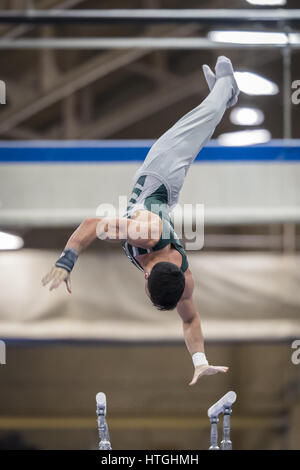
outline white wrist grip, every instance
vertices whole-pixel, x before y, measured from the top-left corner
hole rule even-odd
[[[203,365],[208,365],[208,362],[206,358],[205,353],[201,352],[198,352],[193,354],[192,358],[194,366],[195,367]]]

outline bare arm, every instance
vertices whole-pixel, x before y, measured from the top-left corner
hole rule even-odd
[[[91,244],[97,237],[96,227],[100,220],[99,218],[86,218],[73,233],[66,244],[65,249],[72,249],[76,250],[78,254],[79,254]]]
[[[69,239],[65,247],[64,252],[71,250],[76,257],[93,242],[97,238],[96,227],[99,222],[99,218],[86,218],[80,225],[73,233]],[[50,290],[58,288],[61,283],[65,282],[68,292],[71,293],[70,270],[54,265],[50,271],[42,278],[42,283],[44,286],[50,283]]]
[[[202,331],[201,326],[200,319],[195,306],[192,297],[191,297],[181,300],[177,306],[177,310],[181,317],[183,322],[183,330],[185,342],[188,350],[191,356],[197,352],[204,352],[204,340]]]
[[[94,240],[98,238],[103,241],[110,242],[118,242],[126,240],[135,246],[145,248],[149,248],[159,240],[160,236],[160,228],[159,223],[160,219],[155,219],[152,217],[148,220],[139,220],[123,218],[112,218],[105,217],[101,218],[86,218],[74,232],[69,239],[66,245],[65,249],[72,249],[76,250],[78,254],[88,247]]]
[[[177,306],[177,310],[183,322],[183,327],[184,337],[187,348],[193,359],[195,369],[193,378],[189,385],[194,385],[201,376],[206,375],[212,375],[221,372],[225,373],[228,369],[227,367],[219,366],[210,366],[206,360],[201,364],[197,365],[197,359],[194,355],[198,353],[202,353],[202,355],[205,359],[204,350],[204,340],[199,316],[196,309],[193,299],[193,294],[194,284],[191,272],[187,270],[186,277],[186,286],[182,297]]]
[[[104,218],[100,220],[97,226],[97,235],[101,240],[110,241],[122,241],[127,240],[132,246],[143,248],[150,248],[158,242],[161,236],[162,228],[162,223],[160,217],[157,215],[148,211],[142,211],[138,217],[132,219],[124,218]]]
[[[65,249],[74,249],[79,254],[91,244],[96,238],[109,242],[127,240],[136,247],[148,248],[157,243],[161,235],[161,222],[159,217],[154,214],[149,213],[149,217],[143,220],[122,218],[86,218],[73,233],[66,244]]]
[[[145,248],[151,248],[159,240],[161,233],[161,222],[159,217],[150,213],[142,218],[142,220],[121,218],[89,218],[85,219],[69,238],[61,258],[57,261],[55,266],[43,277],[42,283],[45,287],[50,281],[50,290],[56,289],[62,282],[66,282],[67,291],[71,293],[70,273],[77,258],[81,252],[89,246],[92,242],[98,238],[104,241],[111,242],[119,242],[123,240],[127,240],[134,246]],[[71,258],[71,261],[67,259],[66,257]]]

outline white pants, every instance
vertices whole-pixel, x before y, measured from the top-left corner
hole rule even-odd
[[[140,176],[149,175],[150,177],[146,179],[144,188],[138,202],[142,202],[143,197],[155,191],[159,185],[164,184],[168,191],[168,199],[170,210],[177,204],[180,192],[186,175],[190,166],[202,148],[212,136],[216,127],[222,118],[226,109],[227,104],[232,95],[233,89],[231,76],[227,76],[218,79],[214,87],[208,96],[201,104],[185,115],[177,122],[156,141],[151,148],[144,162],[134,176],[134,183]]]

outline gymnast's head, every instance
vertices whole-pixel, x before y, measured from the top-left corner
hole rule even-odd
[[[146,292],[155,307],[160,310],[171,310],[175,308],[183,293],[185,288],[185,278],[181,269],[173,263],[167,262],[158,262],[152,267],[150,274],[146,274]]]

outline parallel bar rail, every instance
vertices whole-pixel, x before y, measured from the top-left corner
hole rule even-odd
[[[232,404],[236,401],[236,397],[237,397],[236,393],[232,391],[229,391],[228,393],[224,395],[224,396],[208,409],[208,417],[210,418],[218,416],[221,413],[223,413],[225,408],[228,407],[232,406]]]
[[[209,450],[220,450],[218,439],[218,429],[219,415],[223,413],[223,432],[221,444],[221,450],[232,450],[232,442],[230,438],[230,418],[232,411],[232,406],[235,402],[237,397],[236,393],[234,391],[230,391],[208,409],[208,416],[210,420],[211,426],[210,441],[210,445]]]

